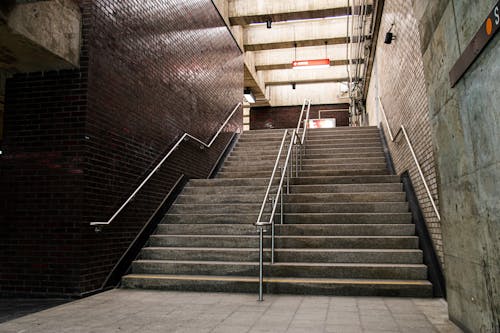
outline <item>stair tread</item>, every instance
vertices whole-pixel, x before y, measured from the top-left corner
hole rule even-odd
[[[332,253],[345,252],[368,253],[373,252],[388,253],[392,253],[396,252],[401,253],[420,253],[423,251],[419,249],[357,249],[345,248],[341,249],[335,248],[337,249],[322,248],[318,249],[300,248],[280,248],[275,250],[275,252],[305,252],[322,253],[327,252]],[[143,249],[155,251],[160,250],[168,250],[191,251],[217,251],[240,252],[254,251],[258,253],[259,249],[254,247],[250,248],[231,248],[209,247],[160,247],[156,246],[154,247],[146,247]],[[270,252],[270,249],[264,249],[265,252]]]
[[[300,266],[313,267],[317,266],[326,267],[376,267],[380,268],[387,267],[411,267],[413,268],[426,267],[426,264],[397,264],[375,263],[327,263],[321,262],[315,263],[307,262],[276,262],[274,263],[264,263],[264,266],[272,266],[276,267],[281,266]],[[188,260],[161,260],[141,259],[134,262],[137,263],[147,263],[168,264],[172,263],[179,264],[208,265],[221,265],[244,266],[255,266],[260,264],[257,262],[225,261],[210,261]]]
[[[264,277],[264,282],[273,283],[308,283],[331,284],[377,284],[384,285],[407,284],[427,286],[433,285],[427,280],[415,280],[369,279],[346,279],[324,278],[306,278],[284,277],[274,278],[276,277]],[[153,279],[176,280],[193,280],[216,281],[250,282],[258,283],[259,279],[258,277],[248,276],[226,276],[204,275],[179,275],[157,274],[130,274],[123,277],[130,279],[138,278]]]
[[[412,239],[419,238],[416,236],[362,236],[364,235],[356,236],[327,236],[323,235],[317,236],[290,235],[289,235],[276,235],[275,238],[280,239],[280,238],[285,239],[303,238],[308,239],[319,239],[317,238],[326,239],[347,239],[351,238],[374,239],[384,238],[391,239],[404,239],[408,238]],[[217,235],[183,234],[163,234],[159,235],[157,234],[155,235],[151,235],[151,237],[159,238],[164,237],[192,237],[215,238],[254,238],[258,239],[260,237],[257,235]],[[269,238],[272,236],[265,235],[264,238]]]

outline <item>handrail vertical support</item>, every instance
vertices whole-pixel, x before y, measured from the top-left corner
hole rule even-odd
[[[258,301],[263,301],[263,227],[259,227],[259,297]]]

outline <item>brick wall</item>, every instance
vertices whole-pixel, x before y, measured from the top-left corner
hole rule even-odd
[[[285,106],[281,107],[259,107],[251,108],[250,113],[250,130],[274,128],[295,128],[301,111],[301,106]],[[321,114],[322,118],[336,118],[336,126],[349,126],[349,112],[345,111],[337,111],[335,112],[322,112]],[[318,111],[323,110],[344,110],[349,108],[349,104],[331,104],[329,105],[311,105],[310,114],[310,118],[313,119],[318,118]]]
[[[198,144],[185,141],[131,203],[105,231],[97,235],[88,222],[107,220],[184,132],[188,132],[206,141],[210,139],[241,98],[243,79],[243,58],[211,1],[156,0],[147,2],[99,0],[80,2],[83,18],[81,65],[78,70],[15,75],[7,81],[4,150],[0,172],[1,202],[0,293],[59,295],[81,295],[99,288],[115,263],[181,173],[194,177],[206,177],[230,135],[242,126],[242,113],[237,114],[211,149],[201,150]]]
[[[405,126],[433,197],[439,210],[438,193],[431,127],[429,120],[429,114],[428,101],[422,57],[420,50],[420,41],[417,21],[414,15],[411,1],[400,0],[386,0],[383,13],[374,67],[367,102],[370,126],[382,123],[389,141],[386,126],[376,101],[377,94],[381,97],[388,120],[394,135],[401,125]],[[401,138],[398,143],[388,142],[390,150],[398,175],[408,169],[436,251],[443,265],[443,250],[441,226],[435,214],[405,140]],[[392,31],[397,38],[390,45],[384,44],[384,38],[392,23],[396,23]]]

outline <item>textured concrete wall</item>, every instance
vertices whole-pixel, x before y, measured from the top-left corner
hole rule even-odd
[[[30,3],[25,3],[14,5],[6,5],[5,3],[0,6],[0,67],[24,72],[31,71],[63,69],[73,68],[79,65],[81,18],[80,10],[75,0],[50,0]]]
[[[497,2],[496,0],[467,1],[447,0],[415,0],[413,5],[418,20],[429,103],[430,116],[439,172],[444,251],[450,317],[468,331],[476,333],[500,332],[500,258],[500,117],[498,79],[500,75],[500,35],[496,35],[476,61],[454,88],[450,87],[448,73]]]
[[[414,15],[411,3],[405,0],[386,0],[384,7],[375,60],[367,101],[367,108],[370,125],[377,125],[382,122],[387,134],[387,128],[377,105],[377,96],[381,97],[390,126],[395,136],[401,125],[405,126],[433,197],[439,207],[436,173],[428,106],[427,95],[418,29],[418,23]],[[408,169],[436,251],[443,264],[443,248],[441,226],[433,209],[431,203],[405,140],[401,138],[397,143],[388,142],[390,150],[398,175]],[[389,45],[383,43],[386,34],[392,23],[396,23],[393,29],[396,39]]]

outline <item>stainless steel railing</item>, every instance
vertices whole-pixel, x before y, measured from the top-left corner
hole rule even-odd
[[[96,226],[96,231],[100,231],[102,226],[109,225],[129,203],[136,195],[148,181],[157,171],[164,163],[168,158],[185,139],[189,138],[201,144],[203,147],[210,148],[224,128],[242,104],[240,101],[234,108],[208,144],[193,136],[185,132],[181,137],[162,159],[156,166],[141,183],[126,200],[111,217],[107,221],[99,222],[91,222],[90,225],[92,226]]]
[[[297,177],[302,164],[302,154],[305,149],[303,149],[306,139],[307,125],[309,121],[310,108],[311,100],[305,100],[303,104],[296,129],[292,130],[288,129],[284,131],[281,143],[261,207],[256,224],[259,234],[259,301],[263,301],[263,297],[264,233],[264,229],[271,226],[271,264],[274,264],[275,254],[275,217],[278,204],[280,205],[280,224],[284,224],[284,187],[289,195],[290,191],[290,179],[293,175],[295,170],[295,176]],[[280,176],[276,193],[272,197],[271,192],[278,169]],[[263,219],[267,207],[271,203],[269,219]],[[298,135],[302,123],[304,124],[302,132],[302,136]],[[283,163],[283,155],[286,150],[286,156]],[[306,117],[303,121],[304,110],[306,113]]]
[[[427,183],[419,162],[414,151],[413,147],[405,128],[402,124],[394,137],[388,121],[382,101],[379,96],[378,99],[382,113],[386,126],[388,130],[389,136],[392,142],[396,141],[400,134],[404,134],[403,135],[408,146],[413,159],[416,166],[421,179],[426,190],[427,195],[429,198],[434,211],[439,222],[441,218],[438,210]]]

